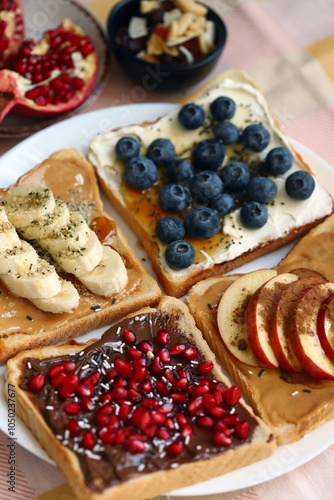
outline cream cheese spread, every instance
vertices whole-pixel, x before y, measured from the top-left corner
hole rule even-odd
[[[293,155],[294,160],[292,168],[283,175],[272,177],[277,186],[277,194],[273,203],[266,204],[269,215],[268,221],[261,229],[251,230],[244,227],[240,219],[240,208],[225,216],[223,222],[224,244],[219,246],[216,251],[199,250],[204,259],[181,271],[172,270],[167,264],[164,258],[164,248],[161,244],[160,253],[161,265],[171,274],[181,279],[195,266],[204,268],[217,264],[232,260],[260,245],[284,237],[291,229],[306,225],[331,213],[332,209],[332,199],[317,181],[314,191],[310,198],[304,201],[297,201],[287,195],[285,189],[285,179],[293,172],[303,167],[286,138],[277,127],[262,93],[250,84],[227,78],[214,86],[194,102],[204,109],[206,117],[203,126],[195,130],[186,130],[178,121],[178,109],[171,111],[154,123],[145,126],[135,125],[123,127],[118,131],[112,131],[98,136],[91,141],[88,156],[91,162],[97,167],[98,175],[114,190],[119,190],[122,182],[122,171],[125,165],[117,159],[115,152],[116,143],[121,137],[130,136],[137,138],[141,144],[141,154],[145,156],[147,148],[152,141],[159,137],[170,139],[174,144],[177,155],[186,158],[190,158],[193,145],[201,140],[214,137],[209,107],[211,102],[218,97],[224,95],[234,100],[237,106],[236,113],[230,121],[242,130],[251,123],[260,123],[270,132],[270,143],[264,150],[256,154],[255,159],[264,160],[270,150],[276,147],[283,146],[289,149]],[[224,165],[229,162],[229,154],[225,155]]]

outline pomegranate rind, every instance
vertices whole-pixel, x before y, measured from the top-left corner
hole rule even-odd
[[[0,69],[7,67],[10,62],[16,57],[20,49],[24,39],[24,34],[25,30],[23,12],[20,0],[11,0],[7,1],[1,0],[0,3]]]

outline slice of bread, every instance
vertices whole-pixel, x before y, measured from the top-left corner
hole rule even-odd
[[[132,311],[144,306],[157,304],[162,293],[155,280],[148,274],[134,254],[121,231],[110,216],[104,212],[95,174],[92,166],[78,150],[68,149],[55,153],[20,178],[16,184],[33,183],[45,184],[53,191],[54,195],[64,200],[72,210],[79,210],[104,243],[113,246],[122,256],[127,268],[129,280],[126,288],[114,297],[108,298],[96,295],[91,292],[71,275],[66,274],[66,278],[71,280],[79,292],[80,296],[79,306],[72,313],[56,314],[41,311],[26,299],[15,296],[6,289],[4,285],[0,283],[0,307],[7,312],[2,317],[0,328],[0,363],[4,363],[10,357],[22,350],[43,345],[51,345],[106,325]],[[5,192],[4,188],[0,193],[0,197]]]
[[[249,436],[244,439],[238,437],[233,425],[230,425],[232,445],[213,444],[213,431],[194,422],[197,417],[191,416],[185,408],[192,398],[190,389],[179,390],[187,400],[184,404],[160,393],[157,384],[166,378],[152,368],[155,358],[152,352],[142,357],[147,359],[148,373],[145,380],[157,385],[150,394],[140,390],[143,399],[139,402],[127,398],[131,417],[121,417],[125,403],[118,405],[113,385],[120,377],[113,372],[113,379],[106,382],[106,373],[117,365],[115,356],[126,360],[125,329],[129,329],[136,334],[136,346],[140,349],[139,341],[145,340],[152,341],[155,355],[163,345],[157,341],[157,331],[163,327],[170,334],[170,341],[164,346],[171,351],[171,361],[163,363],[174,373],[181,368],[187,371],[190,382],[198,380],[199,362],[212,362],[213,370],[205,375],[211,381],[217,381],[226,392],[231,386],[204,340],[186,306],[179,300],[164,296],[156,309],[146,308],[129,315],[106,331],[100,340],[81,343],[71,340],[59,346],[43,347],[20,353],[8,361],[5,376],[7,387],[15,386],[16,411],[69,481],[76,498],[83,500],[115,500],[121,498],[137,500],[149,498],[174,489],[197,483],[247,465],[271,455],[275,450],[275,440],[267,427],[241,398],[239,402],[231,401],[233,407],[221,402],[219,406],[225,409],[224,419],[227,414],[250,424]],[[79,378],[79,385],[94,373],[101,373],[99,382],[94,381],[94,411],[71,414],[64,409],[74,398],[62,399],[59,395],[49,371],[50,367],[58,366],[66,360],[76,364],[75,373]],[[130,436],[125,443],[108,445],[101,437],[111,426],[105,426],[97,433],[99,410],[107,407],[101,402],[101,393],[106,395],[112,392],[115,396],[111,402],[114,431],[117,427],[115,420],[120,419],[120,428],[130,427],[141,443],[141,452],[131,453]],[[144,423],[144,416],[138,420],[138,408],[147,416],[157,412],[162,417],[163,404],[171,404],[167,416],[174,428],[169,427],[170,437],[166,441],[148,436],[148,425]],[[188,358],[184,355],[174,356],[170,347],[181,341],[187,346],[198,349],[197,360]],[[194,429],[194,433],[187,438],[181,437],[184,423],[178,425],[175,413],[183,415]],[[41,391],[34,392],[29,389],[33,376],[45,373],[46,383]],[[83,447],[83,434],[87,432],[100,437],[98,444],[88,450]],[[74,438],[66,429],[69,420],[82,420],[81,430]],[[167,448],[171,441],[184,443],[184,452],[171,454]],[[152,397],[160,406],[147,406],[142,402]],[[84,400],[78,394],[74,401],[80,402]],[[156,412],[146,409],[153,407],[161,411]],[[201,413],[208,414],[208,410],[202,408]],[[145,445],[139,440],[145,435]],[[129,384],[133,382],[132,378],[126,378]],[[12,392],[5,390],[6,396]]]
[[[293,149],[272,116],[260,88],[240,70],[230,70],[211,80],[195,92],[184,97],[179,103],[183,105],[194,101],[204,109],[206,117],[203,126],[195,130],[188,130],[181,126],[178,120],[179,107],[152,123],[126,126],[98,136],[91,141],[88,156],[95,167],[102,187],[114,206],[133,230],[146,251],[160,282],[167,294],[177,297],[183,296],[191,286],[202,279],[230,271],[245,263],[278,248],[304,233],[332,212],[333,208],[332,198],[316,181],[316,187],[311,197],[305,201],[294,200],[287,195],[285,189],[285,179],[295,170],[305,170],[310,172],[310,168]],[[271,137],[269,145],[259,153],[251,153],[239,143],[225,146],[226,154],[223,167],[231,160],[243,161],[250,167],[251,175],[269,175],[265,163],[266,154],[274,147],[283,146],[289,149],[293,156],[293,167],[284,174],[272,177],[276,183],[278,192],[274,200],[266,205],[269,213],[269,220],[261,229],[246,229],[240,219],[241,201],[237,202],[236,209],[224,217],[220,217],[220,228],[214,237],[203,240],[197,240],[186,235],[185,239],[193,245],[196,251],[195,262],[185,269],[177,270],[169,266],[165,258],[166,245],[159,240],[155,230],[157,221],[162,217],[169,215],[175,215],[183,221],[185,213],[194,205],[190,204],[182,213],[174,214],[162,210],[158,200],[160,187],[166,183],[165,166],[159,167],[159,181],[150,188],[143,192],[128,188],[123,179],[124,163],[117,158],[115,151],[116,143],[121,137],[130,136],[138,139],[141,144],[140,154],[145,156],[149,144],[155,139],[162,137],[169,139],[173,142],[177,155],[183,158],[190,158],[193,146],[201,140],[215,137],[213,130],[215,123],[210,114],[210,103],[223,94],[235,100],[237,107],[236,115],[229,120],[242,130],[250,123],[261,123],[269,130]]]
[[[244,395],[255,411],[271,429],[277,439],[278,444],[284,444],[296,441],[313,429],[334,417],[334,380],[317,380],[305,374],[289,374],[278,368],[271,368],[251,367],[239,361],[228,352],[220,336],[217,321],[217,309],[221,298],[226,290],[240,275],[229,275],[209,278],[193,286],[186,297],[188,307],[204,337],[228,373],[242,389]],[[301,277],[311,275],[323,277],[332,282],[334,278],[333,270],[334,266],[333,250],[334,240],[334,216],[332,215],[302,238],[280,263],[276,268],[278,273],[295,272]]]

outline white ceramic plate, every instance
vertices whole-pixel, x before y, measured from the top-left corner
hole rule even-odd
[[[90,140],[98,134],[131,123],[138,123],[148,120],[152,120],[171,110],[175,104],[144,104],[115,107],[92,112],[73,117],[39,132],[19,144],[0,158],[0,186],[7,186],[15,182],[18,177],[57,150],[69,147],[76,148],[86,153]],[[294,469],[313,458],[324,450],[334,442],[334,420],[317,429],[295,444],[280,447],[272,457],[243,468],[194,486],[175,491],[168,495],[191,496],[214,494],[248,487],[277,477]],[[334,169],[327,163],[304,146],[294,142],[296,148],[316,174],[321,183],[331,189],[334,196]],[[52,462],[21,421],[17,419],[16,434],[19,444],[46,461]],[[247,272],[263,267],[271,267],[277,264],[292,246],[291,244],[270,254],[238,268],[238,272]],[[139,259],[145,259],[146,255],[136,244],[136,237],[113,209],[108,201],[103,196],[106,211],[112,215],[124,233]],[[3,397],[3,378],[4,366],[0,370],[0,429],[7,433],[7,406]],[[101,336],[104,329],[99,329],[77,338],[82,341]],[[146,259],[143,263],[147,270],[155,277],[150,264]]]

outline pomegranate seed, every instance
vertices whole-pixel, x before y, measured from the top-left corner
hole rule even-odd
[[[39,93],[38,88],[35,88],[31,89],[25,93],[25,97],[27,97],[29,99],[34,100],[38,97]]]
[[[166,403],[164,404],[160,407],[160,411],[166,414],[171,413],[173,409],[173,405],[170,403]]]
[[[38,373],[31,378],[28,384],[29,389],[33,391],[34,392],[40,392],[43,388],[45,384],[45,377],[43,374],[39,373]]]
[[[170,340],[170,336],[167,330],[162,329],[157,332],[157,343],[164,345],[168,344],[168,343]]]
[[[169,351],[171,356],[180,356],[184,350],[185,349],[185,345],[180,343],[177,343],[172,346]]]
[[[214,399],[216,403],[215,407],[216,406],[218,406],[222,405],[223,401],[223,393],[221,391],[217,390],[215,390],[212,395],[213,395]]]
[[[171,418],[167,418],[165,422],[165,427],[169,430],[173,430],[174,428],[174,423],[172,419]]]
[[[156,431],[156,434],[155,434],[158,439],[161,439],[166,440],[170,438],[170,434],[167,429],[162,428],[158,428]]]
[[[177,392],[178,393],[171,393],[170,396],[172,400],[179,404],[185,403],[187,400],[187,395],[185,393],[181,393]]]
[[[218,445],[225,446],[230,446],[232,442],[232,439],[224,434],[224,433],[220,431],[216,431],[213,435],[213,443]]]
[[[142,442],[145,442],[145,438],[140,434],[134,434],[130,433],[127,437],[128,437],[128,441],[138,440]]]
[[[171,358],[168,349],[164,348],[162,349],[161,349],[157,352],[157,356],[160,357],[160,358],[163,363],[167,363],[170,362]]]
[[[177,375],[178,373],[179,378],[186,378],[188,381],[188,372],[184,369],[180,369],[177,371]]]
[[[208,410],[211,416],[213,416],[215,418],[220,418],[225,414],[225,410],[221,407],[215,406],[217,407],[209,408]]]
[[[208,393],[210,389],[209,388],[208,386],[203,385],[200,385],[196,386],[192,386],[191,393],[194,398],[201,396]]]
[[[198,425],[202,426],[203,427],[212,427],[213,425],[213,421],[210,417],[206,416],[202,416],[204,417],[199,417],[197,420]]]
[[[68,399],[74,397],[74,392],[70,389],[66,387],[63,387],[58,390],[59,394],[60,395],[62,399]]]
[[[76,365],[75,362],[71,361],[64,361],[63,363],[62,361],[62,366],[63,366],[66,373],[70,373],[74,371],[76,369]]]
[[[125,440],[126,437],[125,433],[123,429],[118,429],[115,434],[114,441],[115,444],[123,444]]]
[[[226,401],[229,406],[235,406],[240,399],[241,397],[241,390],[238,386],[234,385],[229,388],[226,393]]]
[[[143,340],[139,344],[140,349],[144,352],[146,353],[150,351],[153,352],[154,350],[153,344],[151,342]]]
[[[194,399],[188,403],[187,408],[190,414],[192,415],[196,413],[197,411],[201,409],[203,405],[203,401],[202,397],[196,397],[198,398]]]
[[[128,394],[128,390],[126,388],[122,387],[114,387],[112,394],[116,399],[125,398],[126,398]]]
[[[70,403],[64,407],[64,411],[68,414],[70,415],[74,415],[78,414],[81,408],[80,409],[80,404],[73,402],[74,403]]]
[[[138,358],[133,360],[133,370],[134,368],[133,377],[134,381],[138,382],[142,382],[147,376],[147,363],[146,359],[142,358]]]
[[[106,376],[109,381],[113,379],[117,376],[118,372],[117,371],[113,366],[107,373]]]
[[[113,429],[115,430],[119,428],[119,420],[117,416],[115,415],[111,415],[109,418],[109,426]]]
[[[168,455],[172,457],[174,457],[180,455],[184,450],[184,446],[182,442],[178,442],[176,441],[167,446],[166,450]]]
[[[164,396],[170,393],[170,389],[168,389],[166,385],[162,381],[158,380],[156,383],[156,389],[160,395]]]
[[[176,381],[176,379],[173,373],[170,369],[165,369],[163,373],[163,376],[172,384],[174,384]]]
[[[60,388],[63,384],[67,377],[67,376],[64,372],[60,372],[51,379],[51,384],[56,388]]]
[[[98,414],[103,415],[110,415],[114,413],[114,407],[110,404],[106,404],[99,410]]]
[[[135,402],[139,402],[142,398],[141,394],[136,390],[134,389],[129,389],[128,394],[129,399]]]
[[[198,348],[196,347],[189,347],[185,349],[184,348],[183,355],[189,360],[193,360],[197,357],[198,353]]]
[[[152,371],[155,373],[160,373],[163,369],[163,365],[159,356],[156,356],[153,360],[152,364],[151,365]]]
[[[165,414],[161,412],[157,411],[152,411],[151,414],[152,419],[158,426],[162,426],[165,422],[167,418]]]
[[[73,85],[76,90],[81,90],[84,85],[84,81],[81,79],[77,77],[76,76],[73,80]]]
[[[213,426],[215,430],[220,431],[221,431],[228,436],[229,436],[233,433],[232,432],[223,421],[220,420],[215,422]]]
[[[129,389],[131,389],[138,390],[139,388],[139,383],[135,381],[132,379],[130,380],[129,380],[127,385]]]
[[[157,425],[153,424],[150,424],[145,428],[144,433],[148,438],[152,438],[155,434],[157,429]]]
[[[82,443],[84,448],[87,449],[92,449],[95,445],[95,441],[93,435],[89,432],[85,432],[82,437]]]
[[[55,377],[58,373],[60,373],[64,371],[64,366],[62,364],[58,364],[54,366],[49,370],[48,375],[51,378]]]
[[[83,397],[81,401],[81,407],[86,411],[91,412],[95,410],[95,405],[93,401],[89,398],[87,397]]]
[[[79,396],[83,397],[87,397],[92,395],[92,391],[85,385],[79,385],[76,389],[76,394]]]
[[[106,393],[101,394],[99,398],[99,400],[101,403],[110,402],[113,400],[113,397],[111,393],[110,392],[106,392]]]
[[[198,383],[202,386],[206,386],[210,388],[211,386],[210,381],[205,377],[204,377],[200,379]]]
[[[80,434],[81,430],[80,426],[79,426],[77,421],[74,419],[70,419],[67,424],[65,429],[69,431],[71,436],[77,436]]]
[[[151,418],[150,411],[145,408],[141,407],[134,409],[132,416],[132,420],[136,426],[137,425],[141,430],[145,430],[145,429],[151,422]]]
[[[125,329],[123,333],[123,339],[125,343],[130,344],[134,344],[136,341],[136,336],[133,331],[126,329]]]
[[[241,421],[236,423],[235,430],[237,434],[240,439],[246,439],[248,435],[250,430],[250,426],[248,422],[246,421]]]
[[[211,372],[213,368],[213,362],[211,361],[206,361],[199,363],[197,367],[197,370],[200,375],[205,375]]]
[[[71,374],[67,376],[67,377],[64,381],[64,387],[65,387],[70,390],[74,390],[77,388],[79,381],[79,379],[77,375],[75,374]]]
[[[213,395],[209,394],[205,394],[204,396],[203,394],[203,406],[206,408],[213,408],[217,406],[216,401]]]
[[[96,414],[94,418],[94,420],[99,427],[103,427],[107,425],[108,425],[109,421],[109,417],[108,415]]]
[[[159,405],[159,401],[157,399],[151,398],[147,398],[142,402],[142,406],[146,408],[157,408]]]
[[[111,430],[107,429],[102,429],[99,433],[99,437],[103,444],[113,444],[115,437],[114,433]]]
[[[184,438],[185,438],[192,435],[194,432],[194,430],[191,424],[185,423],[187,424],[182,425],[180,432],[183,437]]]
[[[187,423],[187,419],[184,414],[183,414],[179,412],[175,414],[175,417],[177,421],[180,425],[183,425]]]
[[[120,406],[119,413],[119,417],[121,421],[123,421],[127,419],[130,412],[131,406],[127,404],[124,404]]]
[[[101,374],[98,372],[97,371],[93,372],[93,373],[89,375],[89,379],[92,384],[95,385],[97,384],[101,377]]]
[[[134,368],[133,367],[132,363],[128,361],[122,360],[120,358],[116,358],[115,361],[115,367],[123,377],[128,378],[132,377]]]
[[[117,387],[125,387],[127,386],[127,382],[123,377],[119,377],[121,378],[118,378],[114,384],[114,388]]]
[[[133,439],[135,440],[128,441],[126,444],[127,449],[131,452],[134,453],[141,453],[145,451],[145,443],[137,439]]]
[[[47,104],[47,100],[45,96],[39,96],[33,101],[39,106],[45,106]]]
[[[142,353],[136,348],[134,347],[130,347],[128,350],[128,354],[133,358],[140,358],[142,357]]]
[[[151,392],[153,388],[152,384],[147,380],[145,381],[143,381],[140,385],[140,389],[147,393]]]
[[[177,380],[173,386],[173,390],[184,390],[188,385],[188,379],[184,378],[179,378],[181,379]]]

